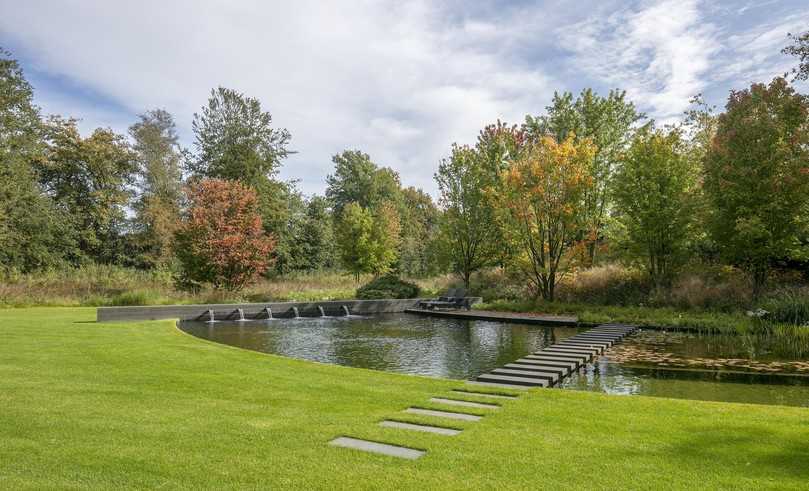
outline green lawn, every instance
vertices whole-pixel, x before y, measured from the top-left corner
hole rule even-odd
[[[377,427],[378,420],[392,417],[412,421],[431,421],[425,418],[405,417],[401,410],[412,405],[430,407],[428,397],[446,394],[463,383],[308,363],[216,345],[182,334],[170,321],[96,325],[94,309],[44,308],[0,311],[0,489],[41,488],[111,488],[414,489],[649,489],[806,489],[809,475],[809,409],[601,395],[561,390],[532,390],[476,423],[454,425],[466,431],[452,438]],[[428,454],[415,462],[327,446],[327,441],[342,434],[427,449]]]

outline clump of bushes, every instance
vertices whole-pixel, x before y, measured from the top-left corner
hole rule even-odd
[[[766,319],[771,322],[798,325],[809,325],[809,295],[805,292],[793,290],[786,290],[781,292],[764,302],[763,309],[768,312]]]
[[[403,280],[394,274],[387,274],[376,278],[356,290],[356,297],[359,299],[375,299],[398,298],[413,298],[418,297],[420,290],[419,286],[413,283]]]

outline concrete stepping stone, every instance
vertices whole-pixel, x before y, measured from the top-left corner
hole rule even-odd
[[[535,378],[514,376],[495,374],[483,374],[478,377],[477,380],[485,382],[491,382],[503,384],[508,384],[516,386],[541,387],[546,387],[550,386],[550,382],[548,380]]]
[[[546,356],[554,356],[552,355],[564,356],[570,358],[574,358],[585,362],[589,361],[592,357],[592,355],[588,353],[583,353],[557,349],[549,348],[537,353]]]
[[[559,342],[558,344],[576,344],[590,346],[597,346],[605,348],[611,347],[614,343],[611,341],[606,341],[598,340],[583,338],[569,338]]]
[[[575,365],[574,369],[586,362],[581,359],[567,356],[555,353],[542,354],[540,351],[539,354],[532,355],[528,355],[523,358],[536,361],[542,361],[551,360],[560,362],[571,363]]]
[[[500,409],[500,406],[495,404],[466,401],[446,398],[436,397],[429,398],[430,402],[451,405],[474,408],[487,409]]]
[[[339,437],[329,442],[330,445],[373,453],[413,460],[417,459],[424,455],[426,451],[365,440],[349,437]]]
[[[531,357],[526,357],[515,361],[514,363],[543,366],[553,366],[562,368],[566,368],[570,370],[575,370],[579,365],[576,360],[566,361],[562,359],[557,359],[545,357],[541,357],[534,355],[530,355]]]
[[[535,371],[540,372],[547,372],[554,373],[561,377],[567,375],[570,370],[565,367],[559,367],[543,365],[538,365],[515,363],[510,363],[503,366],[502,368],[508,369],[519,370]]]
[[[574,345],[569,345],[555,344],[548,348],[561,350],[570,351],[581,353],[587,353],[595,355],[600,353],[601,349],[596,347],[590,347]]]
[[[521,370],[505,368],[499,368],[492,370],[491,374],[523,377],[530,378],[535,378],[547,380],[551,382],[556,382],[559,378],[558,374],[550,372],[543,372],[527,370]]]
[[[597,346],[585,344],[571,343],[561,343],[554,345],[554,347],[565,348],[579,348],[591,350],[596,354],[600,354],[604,352],[606,348],[602,346]]]
[[[451,419],[467,421],[478,421],[483,418],[480,416],[464,413],[419,408],[411,407],[403,411],[410,414],[416,414],[426,416],[441,417]]]
[[[513,400],[519,397],[515,395],[495,394],[467,391],[458,389],[454,389],[451,391],[461,395],[472,396],[477,396],[489,398],[500,399],[508,399]]]
[[[461,430],[449,428],[411,423],[389,420],[384,420],[379,423],[380,426],[390,428],[403,429],[424,432],[450,436],[453,436],[461,433]]]

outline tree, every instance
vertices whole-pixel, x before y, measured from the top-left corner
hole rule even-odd
[[[782,50],[782,53],[797,57],[799,61],[799,65],[792,69],[793,80],[802,81],[809,80],[809,31],[799,34],[788,34],[793,43]]]
[[[571,93],[555,94],[551,105],[546,108],[547,114],[536,118],[526,117],[525,131],[535,140],[544,136],[552,136],[560,143],[572,135],[579,140],[588,139],[594,144],[596,151],[587,171],[593,178],[593,185],[586,191],[582,213],[589,232],[588,255],[590,265],[595,262],[600,238],[602,234],[612,200],[611,189],[612,178],[620,155],[627,143],[632,125],[644,116],[636,111],[633,103],[627,100],[623,91],[611,90],[606,97],[599,96],[590,89],[584,89],[575,101]]]
[[[39,178],[44,188],[58,206],[69,218],[71,227],[76,230],[78,247],[82,255],[99,262],[108,263],[119,263],[125,261],[128,254],[122,239],[126,223],[125,207],[129,201],[131,193],[127,186],[132,183],[134,173],[137,168],[136,158],[125,138],[109,129],[97,128],[87,139],[81,136],[74,120],[66,120],[52,116],[47,122],[44,129],[46,148],[42,156],[36,162]]]
[[[347,270],[353,274],[358,282],[361,273],[372,273],[376,275],[389,271],[397,258],[397,249],[399,238],[399,219],[394,205],[390,203],[383,203],[374,211],[363,207],[353,201],[344,207],[335,233],[342,261]]]
[[[305,216],[299,241],[302,247],[302,260],[301,269],[311,271],[329,269],[334,267],[336,262],[334,239],[334,229],[331,211],[328,207],[328,202],[323,196],[313,196],[306,204]]]
[[[797,244],[797,236],[803,228],[802,219],[807,209],[809,193],[809,102],[806,97],[796,93],[783,78],[776,78],[768,85],[754,84],[748,89],[731,92],[724,113],[719,116],[716,134],[705,162],[705,189],[713,206],[709,224],[712,235],[725,259],[749,272],[753,282],[754,295],[759,296],[767,279],[772,261],[789,255]]]
[[[139,236],[139,244],[143,252],[143,262],[150,267],[164,265],[170,262],[172,255],[171,246],[175,230],[179,222],[182,195],[180,166],[181,156],[175,124],[171,115],[163,109],[155,109],[139,116],[139,121],[130,127],[129,132],[134,142],[133,149],[137,155],[138,171],[137,184],[141,193],[134,205],[136,215],[134,220]]]
[[[494,264],[501,258],[500,232],[487,192],[492,176],[484,166],[478,153],[473,149],[466,146],[453,145],[451,158],[443,159],[435,176],[440,192],[440,204],[443,208],[440,223],[442,249],[452,271],[460,277],[468,289],[472,273]]]
[[[40,187],[32,162],[40,156],[45,147],[41,144],[42,132],[39,110],[33,103],[33,91],[16,60],[12,59],[10,54],[0,48],[0,268],[28,272],[55,266],[70,258],[74,249],[73,233],[64,216]]]
[[[258,209],[256,191],[240,182],[217,179],[206,179],[192,184],[187,191],[190,208],[176,234],[177,246],[176,251],[183,268],[183,273],[188,280],[199,283],[211,283],[215,288],[230,291],[239,291],[252,282],[269,267],[271,253],[276,241],[264,232]]]
[[[433,256],[431,248],[432,240],[438,229],[439,212],[430,195],[412,186],[402,190],[403,205],[402,209],[404,213],[401,219],[401,240],[399,268],[402,273],[411,276],[425,276],[437,272],[436,258]]]
[[[508,237],[519,252],[510,259],[511,265],[524,275],[536,292],[546,300],[553,301],[558,280],[573,266],[575,257],[583,252],[582,248],[587,242],[586,232],[588,228],[583,211],[587,194],[593,186],[593,180],[589,172],[592,159],[596,151],[594,145],[588,140],[576,140],[572,134],[559,144],[552,136],[546,136],[531,144],[520,159],[511,166],[502,176],[501,186],[495,190]]]
[[[203,177],[238,180],[253,186],[275,176],[283,160],[290,152],[287,147],[291,137],[287,130],[273,128],[271,114],[262,110],[260,102],[231,89],[220,87],[212,91],[207,106],[202,108],[202,112],[194,114],[192,126],[195,136],[196,157],[189,162],[189,169],[193,174]]]
[[[330,201],[336,215],[340,215],[344,207],[350,203],[354,202],[365,208],[374,208],[384,201],[399,203],[401,199],[400,194],[400,184],[398,174],[389,168],[381,168],[372,161],[369,155],[357,150],[346,150],[340,154],[332,156],[332,160],[335,165],[335,173],[327,176],[326,180],[327,184],[326,196]]]
[[[656,285],[661,286],[668,284],[674,272],[685,258],[686,246],[692,230],[697,201],[697,168],[694,161],[690,159],[688,148],[679,130],[664,131],[656,130],[651,123],[641,128],[634,136],[628,149],[622,156],[620,166],[615,178],[615,197],[618,220],[627,233],[625,243],[631,259],[640,259]]]

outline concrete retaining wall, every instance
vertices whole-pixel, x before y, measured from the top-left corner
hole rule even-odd
[[[252,318],[265,308],[270,308],[275,317],[292,317],[292,307],[297,307],[301,316],[319,316],[318,306],[322,307],[327,315],[343,315],[342,306],[347,306],[352,314],[364,315],[382,313],[390,313],[403,312],[407,309],[417,306],[422,299],[386,299],[384,300],[345,300],[318,302],[279,302],[236,304],[178,305],[156,306],[101,307],[97,309],[97,322],[175,319],[187,320],[196,318],[209,310],[214,310],[217,319],[224,319],[236,309],[243,309],[246,318]],[[471,298],[471,303],[480,302],[480,298]]]

